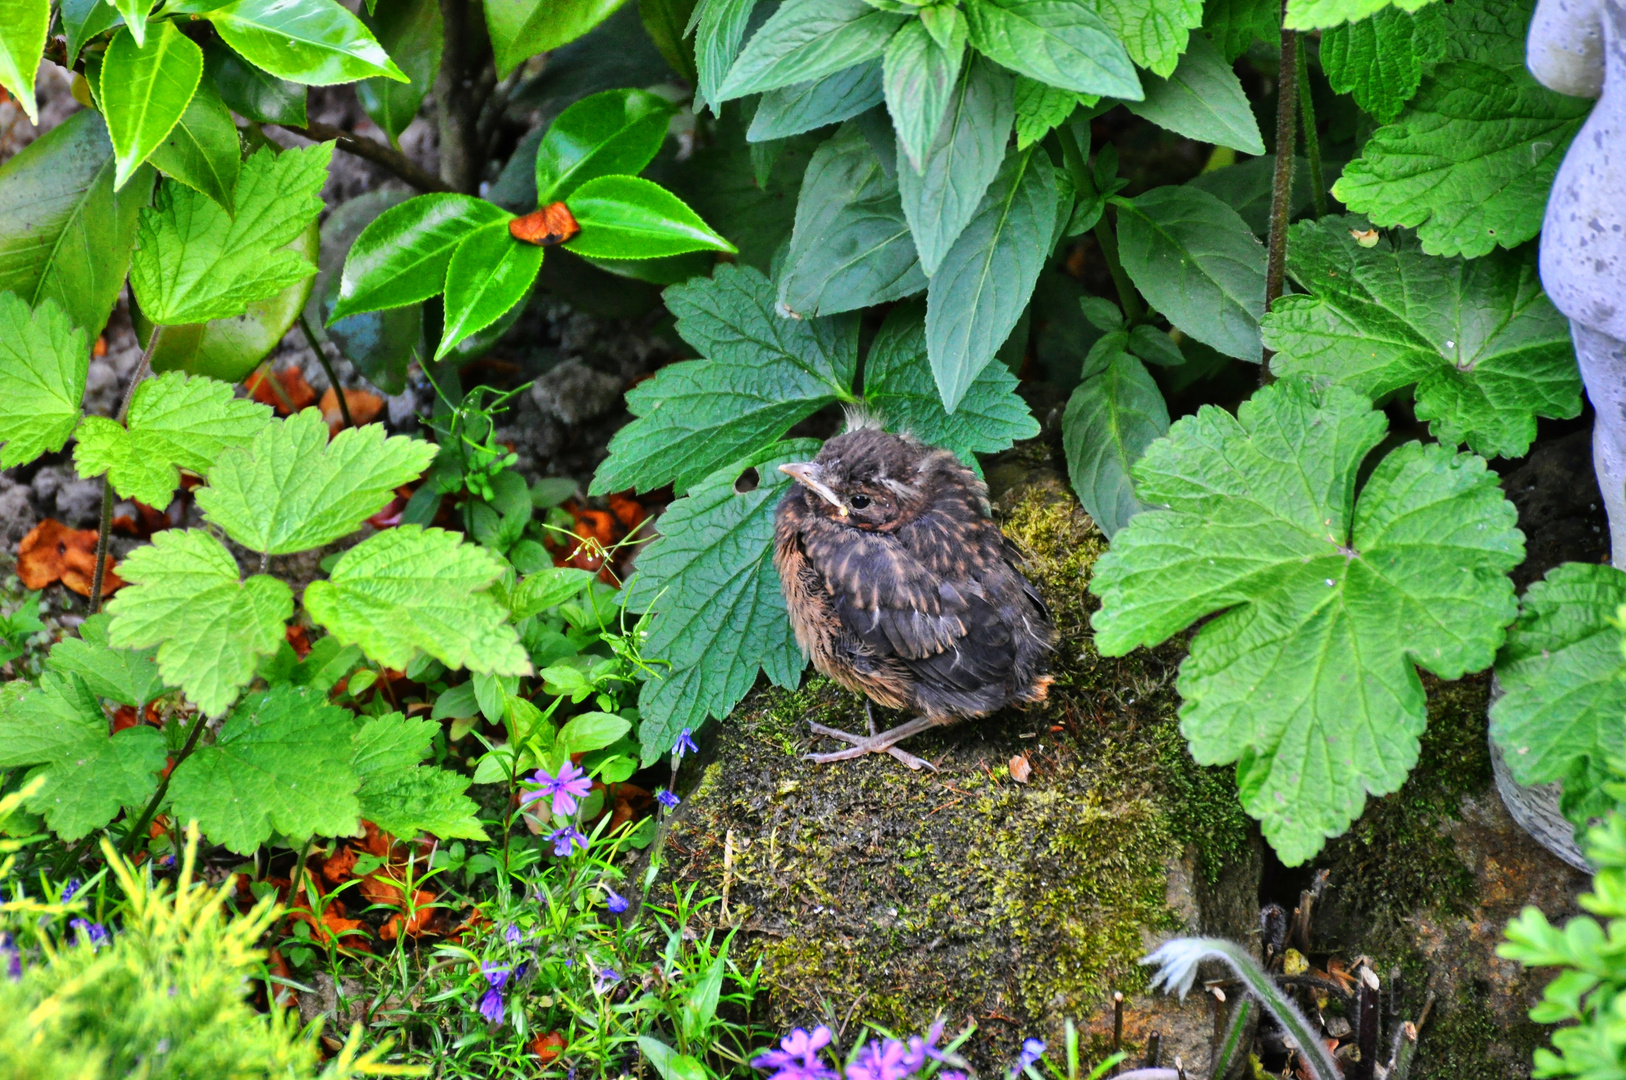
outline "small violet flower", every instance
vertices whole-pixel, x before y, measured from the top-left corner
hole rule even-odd
[[[101,924],[89,922],[82,918],[71,919],[69,924],[74,930],[81,941],[88,941],[95,950],[107,941],[107,932]]]
[[[22,974],[22,964],[20,951],[16,947],[13,939],[9,933],[0,932],[0,960],[4,965],[7,977],[12,981],[20,981]]]
[[[557,857],[566,857],[571,854],[573,845],[578,845],[585,851],[588,846],[587,838],[574,827],[566,826],[550,834],[548,838],[554,845],[553,853]]]
[[[674,747],[674,752],[676,756],[676,761],[680,762],[685,754],[689,752],[697,752],[698,748],[692,737],[692,729],[685,727],[680,733]]]
[[[908,1051],[904,1060],[910,1073],[914,1073],[923,1068],[928,1059],[942,1061],[943,1057],[937,1046],[945,1025],[941,1019],[934,1023],[925,1036],[911,1036],[907,1042]]]
[[[607,967],[600,970],[595,977],[594,986],[595,991],[602,994],[622,980],[621,974],[612,968]]]
[[[479,1007],[480,1012],[491,1024],[501,1024],[504,1014],[504,1003],[502,990],[509,977],[509,968],[488,962],[481,965],[481,972],[488,982],[488,989],[482,998]]]
[[[606,905],[611,914],[620,914],[626,911],[629,905],[628,900],[606,886],[605,891],[607,895]]]
[[[662,788],[657,791],[656,798],[660,805],[669,810],[673,810],[680,804],[681,800],[669,790]]]
[[[1012,1076],[1034,1066],[1047,1050],[1046,1043],[1036,1038],[1030,1037],[1024,1040],[1019,1058],[1013,1069]]]
[[[504,931],[504,940],[511,946],[518,945],[522,939],[522,935],[520,930],[517,925],[511,924]]]
[[[61,902],[66,903],[71,900],[81,887],[81,882],[77,879],[70,879],[64,888],[61,897]]]
[[[883,1043],[872,1040],[860,1053],[855,1063],[846,1067],[847,1080],[903,1080],[911,1071],[906,1060],[908,1051],[903,1043],[895,1039],[888,1039]]]
[[[753,1059],[752,1063],[755,1068],[776,1070],[768,1080],[836,1080],[836,1074],[819,1059],[819,1051],[831,1042],[831,1033],[826,1026],[820,1025],[811,1032],[798,1027],[782,1039],[778,1050],[768,1050]]]
[[[578,800],[585,798],[590,792],[592,785],[585,772],[567,759],[561,767],[557,775],[551,775],[545,770],[539,768],[527,781],[540,787],[521,796],[522,804],[552,797],[552,812],[557,815],[574,814],[578,807]]]

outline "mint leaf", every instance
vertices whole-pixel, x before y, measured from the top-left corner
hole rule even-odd
[[[1360,20],[1393,5],[1404,12],[1415,12],[1434,0],[1287,0],[1286,10],[1282,25],[1287,29],[1302,30],[1333,27],[1347,21]]]
[[[1424,70],[1445,57],[1446,25],[1440,4],[1421,8],[1415,15],[1388,8],[1360,21],[1348,23],[1323,32],[1319,57],[1330,84],[1337,93],[1352,93],[1357,104],[1381,123],[1392,122],[1419,88]]]
[[[1061,89],[1138,100],[1141,96],[1140,84],[1125,48],[1106,21],[1084,4],[1070,0],[970,0],[965,9],[971,44],[976,50],[1007,69]]]
[[[1202,0],[1092,0],[1091,7],[1124,44],[1131,60],[1158,76],[1169,77],[1187,49],[1189,32],[1203,23],[1204,7]]]
[[[365,721],[352,737],[353,754],[352,765],[361,782],[357,794],[360,816],[396,837],[411,838],[424,830],[442,839],[488,839],[478,820],[478,806],[464,794],[470,782],[469,778],[443,769],[420,765],[428,755],[439,725],[427,719],[405,719],[397,712]]]
[[[976,454],[1000,452],[1018,440],[1035,437],[1040,429],[1025,401],[1016,394],[1017,379],[1003,362],[987,364],[972,384],[953,414],[944,411],[927,356],[923,306],[917,302],[896,307],[887,316],[872,345],[865,361],[865,404],[879,414],[891,431],[907,431],[931,445],[949,448],[981,476]]]
[[[1164,186],[1153,189],[1132,200],[1116,198],[1120,252],[1124,269],[1147,300],[1184,333],[1228,355],[1258,363],[1262,352],[1257,323],[1264,310],[1266,249],[1236,211],[1206,191],[1191,187]]]
[[[946,8],[952,13],[950,41],[941,45],[919,19],[908,21],[889,41],[883,59],[884,92],[898,141],[911,165],[918,170],[941,125],[946,107],[957,81],[966,52],[966,34],[964,18],[953,8]]]
[[[734,63],[714,95],[707,95],[713,106],[750,93],[757,93],[817,79],[881,55],[888,41],[905,20],[902,15],[876,10],[862,0],[786,0],[755,34]]]
[[[1092,96],[1052,87],[1026,76],[1018,76],[1015,81],[1014,107],[1018,150],[1023,150],[1043,138],[1052,130],[1067,120],[1082,101],[1092,101]]]
[[[45,299],[35,311],[13,292],[0,292],[0,444],[0,469],[28,463],[44,453],[60,451],[78,423],[90,359],[85,332],[72,326],[63,310],[53,301]]]
[[[1347,386],[1375,401],[1415,383],[1416,413],[1443,443],[1463,443],[1485,456],[1523,457],[1536,435],[1536,417],[1569,418],[1581,411],[1581,385],[1567,322],[1541,291],[1534,260],[1499,251],[1474,260],[1436,258],[1423,254],[1415,240],[1381,238],[1370,250],[1357,244],[1351,230],[1366,230],[1367,222],[1359,217],[1330,217],[1293,226],[1288,239],[1288,271],[1307,293],[1283,297],[1263,320],[1264,339],[1277,354],[1271,365],[1280,374],[1298,373]]]
[[[246,697],[226,720],[213,744],[199,747],[173,770],[169,794],[174,813],[182,820],[196,819],[205,836],[241,855],[247,855],[276,832],[290,839],[350,835],[358,829],[359,807],[356,793],[360,780],[351,764],[353,724],[349,712],[327,704],[320,693],[284,684]]]
[[[118,31],[111,40],[100,68],[99,100],[115,150],[115,190],[122,187],[146,159],[160,145],[184,113],[202,77],[204,62],[201,48],[180,32],[172,20],[159,21],[142,44],[128,27]]]
[[[531,674],[531,665],[508,619],[508,609],[485,591],[506,572],[502,558],[447,531],[407,524],[378,534],[342,554],[327,580],[310,583],[303,601],[312,618],[342,643],[359,645],[370,658],[390,668],[404,669],[419,649],[452,668],[467,666],[472,670],[505,675]]]
[[[143,724],[109,736],[107,719],[91,690],[77,676],[46,672],[39,687],[26,692],[20,683],[12,693],[0,693],[0,770],[34,766],[28,777],[43,776],[43,785],[27,801],[28,810],[41,815],[61,840],[71,842],[107,825],[123,807],[140,805],[152,796],[165,761],[165,746],[159,731]]]
[[[1208,0],[1205,4],[1202,31],[1217,47],[1228,63],[1232,63],[1248,51],[1255,40],[1265,41],[1271,48],[1279,48],[1280,36],[1281,5],[1275,0]]]
[[[151,545],[135,549],[118,567],[120,576],[129,583],[106,605],[112,620],[107,639],[111,647],[141,649],[157,645],[159,673],[166,684],[181,687],[187,699],[208,715],[220,716],[254,676],[259,658],[274,653],[284,639],[284,624],[292,612],[292,593],[286,584],[263,574],[242,580],[234,558],[220,542],[201,529],[167,530],[154,534]]]
[[[716,472],[694,485],[688,495],[670,504],[662,519],[662,535],[640,555],[637,575],[629,585],[636,602],[654,615],[645,651],[670,662],[669,672],[645,682],[639,697],[641,754],[647,764],[669,751],[682,728],[698,729],[708,716],[725,717],[753,686],[761,669],[776,685],[795,687],[806,662],[793,636],[772,559],[774,511],[791,478],[777,469],[779,464],[812,459],[819,446],[813,439],[780,443]],[[753,466],[760,480],[754,489],[740,492],[735,480]]]
[[[1125,103],[1130,111],[1163,127],[1197,141],[1230,147],[1251,155],[1261,155],[1266,151],[1251,105],[1235,72],[1209,40],[1200,36],[1194,39],[1169,79],[1153,77],[1147,80],[1144,101]]]
[[[1356,472],[1387,428],[1384,416],[1352,391],[1289,378],[1262,389],[1233,416],[1212,405],[1175,423],[1133,469],[1138,497],[1154,507],[1134,516],[1099,561],[1090,587],[1104,604],[1092,621],[1102,655],[1122,655],[1138,645],[1152,645],[1209,616],[1180,669],[1181,725],[1197,761],[1207,764],[1237,761],[1240,797],[1286,865],[1302,864],[1359,815],[1367,797],[1398,790],[1417,757],[1427,704],[1414,665],[1450,680],[1489,665],[1516,610],[1508,572],[1524,557],[1514,509],[1481,459],[1436,445],[1405,444],[1386,454],[1356,496]]]
[[[1505,693],[1491,708],[1491,736],[1501,749],[1514,778],[1525,785],[1563,780],[1562,808],[1579,833],[1591,817],[1607,813],[1614,804],[1602,787],[1611,780],[1608,759],[1626,753],[1626,675],[1619,612],[1626,599],[1626,573],[1607,565],[1567,563],[1552,569],[1526,592],[1497,662],[1497,676]]]
[[[1069,399],[1062,421],[1062,434],[1071,485],[1090,516],[1110,539],[1146,506],[1136,497],[1130,471],[1152,442],[1169,431],[1168,411],[1161,392],[1141,361],[1128,352],[1129,334],[1121,330],[1105,334],[1092,348],[1084,364],[1085,375]]]
[[[234,194],[232,215],[198,191],[169,182],[162,185],[152,207],[140,212],[137,249],[131,263],[131,283],[144,316],[159,324],[200,323],[242,314],[250,303],[268,298],[316,273],[315,265],[285,247],[301,235],[323,207],[321,195],[333,144],[323,142],[302,150],[260,149],[242,163]]]
[[[926,335],[933,373],[946,410],[953,412],[972,384],[1010,334],[1026,307],[1052,243],[1059,198],[1054,166],[1042,150],[1010,152],[975,215],[947,253],[928,284]]]
[[[857,322],[855,318],[787,319],[775,313],[772,284],[756,269],[720,265],[712,277],[667,289],[664,302],[676,318],[678,334],[704,357],[668,365],[627,393],[627,407],[637,419],[619,430],[610,443],[610,455],[599,467],[590,490],[596,495],[633,487],[642,492],[673,482],[680,492],[724,465],[773,443],[795,424],[833,401],[850,401],[857,360]]]
[[[318,547],[353,532],[392,497],[395,488],[416,479],[432,463],[438,448],[426,441],[400,436],[386,438],[381,424],[345,429],[330,441],[328,429],[319,411],[308,409],[262,428],[248,447],[222,451],[208,472],[209,485],[197,491],[196,498],[207,519],[243,545],[266,554],[286,554]]]
[[[897,299],[925,290],[927,284],[902,209],[895,168],[891,174],[856,121],[848,123],[815,151],[806,171],[796,209],[796,224],[779,275],[778,301],[782,308],[800,318],[835,314]]]
[[[1541,87],[1524,71],[1511,71],[1473,62],[1442,63],[1395,123],[1378,129],[1333,187],[1333,194],[1355,212],[1366,214],[1377,225],[1416,227],[1424,252],[1434,255],[1478,257],[1499,246],[1511,248],[1532,238],[1540,230],[1547,195],[1564,154],[1593,104],[1588,100],[1563,96]]]
[[[78,676],[93,694],[139,709],[163,693],[163,684],[151,650],[113,649],[106,643],[111,617],[105,613],[99,613],[86,619],[80,627],[80,638],[66,637],[51,647],[48,662],[49,668],[64,675]]]
[[[815,80],[770,91],[762,95],[746,136],[749,143],[773,141],[841,122],[865,112],[883,100],[882,67],[877,59]]]
[[[694,41],[698,82],[695,106],[697,112],[704,103],[711,103],[714,115],[720,115],[717,91],[738,55],[756,0],[698,0],[687,29],[695,32]]]
[[[232,386],[211,378],[174,371],[143,382],[133,393],[127,427],[104,417],[87,416],[79,428],[74,454],[77,473],[85,479],[106,473],[118,494],[160,509],[167,507],[180,482],[179,467],[203,475],[223,449],[246,446],[269,423],[273,410],[252,400],[235,398]]]

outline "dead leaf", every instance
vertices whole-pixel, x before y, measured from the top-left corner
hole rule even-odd
[[[510,233],[516,240],[540,246],[553,246],[566,242],[580,232],[580,226],[564,202],[554,202],[533,212],[511,220],[509,224]]]
[[[267,958],[267,969],[269,974],[280,979],[292,980],[293,976],[290,968],[279,949],[273,947],[269,952]],[[289,1008],[297,1009],[299,1002],[299,993],[290,987],[278,984],[276,988],[276,1004]]]
[[[358,857],[357,852],[352,848],[345,846],[324,861],[321,876],[332,885],[339,885],[354,878],[352,872]]]
[[[93,357],[99,358],[107,356],[108,347],[105,335],[99,335],[93,346],[92,353]]]
[[[1028,784],[1031,773],[1031,767],[1025,754],[1018,754],[1010,759],[1008,765],[1011,778],[1019,784]]]
[[[302,625],[295,624],[287,627],[285,631],[285,638],[294,651],[297,657],[301,660],[305,659],[311,651],[311,646],[306,629]]]
[[[384,408],[384,398],[363,389],[346,389],[345,398],[354,424],[359,427],[373,421]],[[338,398],[331,385],[322,395],[319,406],[331,435],[335,435],[344,425],[344,418],[338,406]]]
[[[137,516],[121,515],[114,517],[111,524],[113,530],[142,539],[148,539],[156,532],[171,528],[173,524],[167,513],[136,501],[132,501]]]
[[[245,383],[254,400],[273,407],[278,413],[285,416],[314,404],[318,398],[298,367],[289,367],[267,379],[262,370],[254,372]]]
[[[563,1035],[557,1031],[552,1031],[539,1035],[529,1043],[530,1050],[539,1059],[539,1064],[545,1067],[557,1059],[562,1052],[566,1044]]]
[[[30,590],[41,589],[59,580],[67,587],[80,595],[89,597],[94,576],[97,530],[73,530],[58,520],[48,518],[31,530],[18,545],[17,571],[23,585]],[[102,597],[110,595],[124,584],[110,561],[103,579]]]

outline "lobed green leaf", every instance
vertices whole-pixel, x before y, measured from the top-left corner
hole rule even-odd
[[[78,422],[87,378],[90,355],[84,331],[74,328],[63,310],[52,300],[44,300],[35,311],[14,292],[0,292],[0,445],[0,469],[25,464],[45,453],[60,451]]]

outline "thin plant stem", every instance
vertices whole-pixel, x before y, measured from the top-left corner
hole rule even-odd
[[[1107,222],[1105,208],[1096,224],[1094,231],[1102,255],[1114,283],[1126,321],[1134,323],[1145,317],[1145,308],[1136,290],[1123,269],[1114,232]],[[1096,190],[1093,177],[1090,173],[1082,150],[1070,126],[1065,124],[1055,129],[1062,149],[1064,161],[1078,191],[1094,194]]]
[[[1298,93],[1300,104],[1304,144],[1311,174],[1313,207],[1317,218],[1324,216],[1329,212],[1327,193],[1319,136],[1309,78],[1307,54],[1301,43],[1297,50]]]
[[[314,842],[314,835],[305,841],[292,872],[289,890],[289,907],[296,905],[299,895],[299,891],[302,885],[309,853]]]
[[[1238,997],[1227,1020],[1220,1045],[1216,1053],[1212,1071],[1213,1080],[1226,1080],[1238,1063],[1245,1058],[1251,1045],[1257,1019],[1258,1006],[1254,998],[1244,993]]]
[[[113,502],[110,474],[104,474],[102,503],[90,600],[93,611],[100,612],[102,605],[102,594],[107,563]],[[165,328],[162,324],[154,324],[136,370],[133,374],[118,411],[116,422],[122,425],[126,423],[135,390],[150,371],[152,359]]]
[[[195,718],[186,740],[168,773],[164,776],[142,814],[125,840],[122,853],[127,858],[131,857],[140,838],[147,828],[166,794],[175,770],[187,759],[194,750],[206,724],[206,715],[200,711]]]
[[[1275,155],[1266,274],[1265,310],[1269,311],[1283,292],[1287,238],[1290,210],[1296,135],[1298,44],[1296,32],[1284,28],[1281,32],[1281,47],[1279,59],[1278,101],[1275,143]],[[1264,348],[1261,355],[1261,386],[1275,381],[1270,369],[1271,349]]]
[[[302,309],[298,320],[304,334],[327,376],[330,386],[334,392],[345,428],[356,427],[348,405],[346,394],[338,379],[322,345],[309,321],[307,314]]]
[[[398,150],[372,139],[317,121],[308,121],[304,127],[284,124],[275,125],[304,138],[319,142],[326,141],[335,142],[340,149],[383,167],[405,182],[423,192],[448,192],[453,190],[448,184],[415,164]]]

